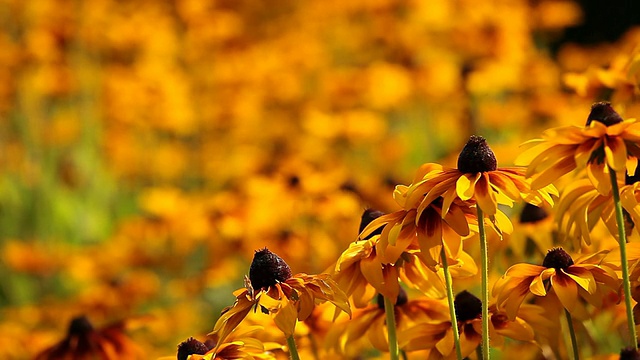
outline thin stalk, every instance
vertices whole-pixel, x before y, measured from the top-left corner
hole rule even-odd
[[[482,350],[483,360],[489,360],[490,356],[489,329],[489,314],[488,310],[489,304],[488,277],[488,258],[487,243],[483,212],[480,207],[476,204],[477,212],[477,217],[478,221],[482,264],[482,299],[481,297],[482,305]]]
[[[564,309],[570,335],[572,348],[573,358],[573,360],[579,360],[579,354],[576,335],[574,330],[572,318],[568,310]]]
[[[629,272],[628,266],[626,246],[627,241],[625,231],[625,226],[622,205],[621,205],[619,189],[617,182],[616,174],[614,170],[609,168],[610,177],[611,181],[616,217],[619,239],[619,243],[621,262],[625,302],[626,308],[630,347],[631,346],[638,350],[638,343],[634,320],[633,313],[633,309],[631,303],[631,296]]]
[[[462,354],[460,342],[458,325],[454,301],[452,282],[451,275],[449,271],[447,259],[443,244],[441,251],[441,257],[443,268],[447,291],[447,295],[450,314],[452,326],[455,347],[457,358],[458,360],[462,360]]]
[[[293,335],[292,335],[287,338],[287,343],[289,350],[290,358],[293,360],[300,360],[300,356],[299,356],[294,337]]]
[[[385,296],[384,299],[384,304],[388,337],[390,356],[390,360],[399,360],[399,350],[396,333],[395,314],[394,304],[391,299],[390,299]]]

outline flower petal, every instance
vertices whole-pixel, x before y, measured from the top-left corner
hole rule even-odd
[[[465,201],[470,199],[473,197],[475,190],[475,185],[482,175],[482,173],[477,173],[475,174],[464,174],[457,179],[456,186],[456,191],[460,199]]]
[[[610,167],[617,171],[621,171],[626,169],[627,154],[626,147],[623,139],[619,137],[615,136],[616,137],[605,137],[605,147],[604,147],[607,163]]]
[[[566,309],[570,312],[572,312],[576,306],[578,298],[578,291],[576,283],[570,278],[562,273],[556,273],[556,275],[551,277],[551,282],[552,286],[558,298],[564,307]]]

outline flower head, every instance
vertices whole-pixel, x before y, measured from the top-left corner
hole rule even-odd
[[[525,168],[509,167],[499,168],[494,154],[483,137],[473,135],[469,140],[458,157],[458,169],[447,168],[437,164],[426,164],[421,167],[413,182],[406,191],[405,207],[423,208],[439,197],[443,197],[442,216],[446,215],[455,198],[480,207],[490,217],[495,216],[498,211],[498,204],[512,206],[514,202],[523,199],[536,205],[544,203],[552,204],[553,200],[550,195],[557,195],[555,188],[551,186],[536,190],[531,189],[529,182],[525,180]]]
[[[618,278],[611,266],[599,260],[607,253],[601,252],[574,260],[563,248],[554,248],[549,250],[543,261],[543,266],[527,264],[517,264],[509,268],[503,276],[495,285],[493,289],[493,294],[497,299],[497,305],[499,309],[503,309],[511,320],[515,317],[520,306],[527,295],[531,293],[537,296],[546,296],[550,291],[554,294],[565,309],[572,313],[580,311],[578,299],[581,298],[595,306],[602,305],[604,297],[612,293],[616,293],[619,285]]]
[[[187,360],[190,355],[204,355],[210,350],[208,346],[193,337],[192,336],[178,345],[177,360]]]
[[[289,266],[284,260],[274,253],[270,251],[266,247],[255,252],[253,260],[250,266],[249,277],[251,284],[254,290],[268,289],[278,283],[284,282],[292,276],[291,270]]]
[[[450,320],[441,323],[429,322],[423,322],[399,332],[398,338],[402,348],[408,351],[430,349],[438,355],[429,358],[451,358],[454,354],[453,331]],[[482,301],[466,290],[456,295],[454,303],[460,336],[462,356],[465,357],[472,353],[482,342]],[[524,341],[533,342],[535,331],[527,320],[518,316],[513,320],[508,318],[504,312],[498,310],[494,305],[490,305],[489,310],[490,317],[489,326],[490,335],[496,345],[504,343],[504,337]],[[537,321],[540,325],[539,317],[540,309],[532,305],[528,305],[525,312],[527,317]]]
[[[283,259],[265,248],[256,252],[250,268],[250,276],[245,278],[245,287],[235,291],[236,300],[233,306],[224,309],[214,328],[212,334],[217,336],[219,344],[223,342],[226,338],[246,316],[252,308],[257,309],[272,316],[276,325],[287,337],[292,335],[297,321],[302,321],[310,316],[317,301],[329,301],[339,309],[350,315],[350,307],[346,296],[328,274],[310,275],[302,273],[291,276],[291,270]]]
[[[532,177],[532,189],[539,189],[550,184],[562,176],[576,169],[587,168],[587,173],[593,185],[603,195],[608,195],[611,189],[609,170],[620,172],[626,169],[627,173],[634,174],[640,155],[640,124],[635,119],[623,120],[613,109],[609,103],[601,102],[593,105],[584,127],[568,126],[550,129],[544,132],[541,139],[530,141],[524,144],[530,147],[518,157],[517,163],[528,166],[527,176]]]

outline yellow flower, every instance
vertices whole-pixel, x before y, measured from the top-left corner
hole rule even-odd
[[[443,200],[440,196],[429,203],[422,203],[420,207],[401,210],[374,219],[360,234],[359,239],[366,238],[379,229],[383,228],[376,246],[378,253],[384,263],[395,263],[403,252],[408,249],[420,249],[418,256],[429,266],[433,268],[440,262],[440,250],[444,245],[446,253],[455,264],[462,251],[462,237],[469,235],[469,223],[475,222],[475,214],[467,203],[458,200],[448,205],[448,211],[444,214],[443,205]],[[393,197],[401,197],[408,188],[404,186],[397,186]]]
[[[451,235],[452,250],[447,252],[456,255],[450,262],[453,276],[473,276],[478,270],[472,258],[462,250],[461,236],[447,226],[438,227],[439,223],[444,223],[439,213],[431,217],[435,222],[429,225],[431,230],[427,238],[426,224],[416,225],[415,211],[400,211],[385,215],[378,212],[376,218],[368,218],[369,223],[363,222],[364,229],[356,242],[352,243],[339,259],[336,265],[334,278],[338,283],[353,300],[356,307],[361,308],[367,306],[377,292],[391,299],[397,299],[400,290],[398,279],[432,297],[439,298],[446,296],[443,273],[436,267],[433,252],[439,254],[444,232]],[[458,224],[468,232],[467,224],[463,214],[452,211],[451,219],[462,214],[462,218],[457,217]],[[429,245],[429,249],[418,250],[425,243]],[[433,212],[425,210],[423,219]],[[428,250],[440,246],[430,254]]]
[[[457,199],[475,202],[490,218],[499,214],[498,204],[512,206],[514,202],[523,199],[535,205],[539,205],[543,203],[553,204],[553,200],[550,195],[558,195],[553,186],[548,186],[532,191],[530,184],[525,178],[525,169],[517,167],[498,168],[495,156],[482,137],[473,135],[459,154],[457,168],[446,168],[437,164],[426,164],[421,167],[413,183],[405,193],[407,207],[423,208],[439,197],[443,197],[442,212],[443,216],[448,213],[451,204]]]
[[[329,301],[339,309],[350,315],[351,311],[346,295],[331,278],[328,274],[310,275],[302,273],[292,276],[288,265],[279,257],[265,248],[256,252],[251,267],[249,277],[245,277],[245,287],[235,291],[236,301],[233,305],[223,310],[222,314],[216,323],[212,334],[218,337],[219,342],[223,342],[226,338],[246,316],[251,310],[260,308],[262,312],[270,314],[278,328],[288,337],[292,335],[296,324],[298,320],[302,321],[310,316],[315,306],[316,301]]]
[[[429,359],[455,359],[453,332],[450,321],[444,321],[439,323],[433,322],[423,322],[407,329],[400,331],[398,336],[400,345],[405,351],[432,349]],[[482,301],[467,291],[464,291],[456,295],[454,304],[458,322],[461,348],[463,358],[469,355],[482,343]],[[492,304],[489,308],[490,319],[489,326],[490,336],[496,345],[503,344],[505,337],[522,341],[534,342],[534,328],[523,318],[517,317],[512,320],[508,318],[504,312],[497,310],[496,306]],[[527,314],[530,318],[539,322],[541,309],[531,305],[526,308]]]
[[[593,105],[585,127],[569,126],[550,129],[544,132],[541,139],[532,140],[524,144],[530,147],[519,156],[516,162],[522,165],[528,165],[527,176],[532,178],[531,185],[533,189],[543,188],[559,178],[577,168],[581,169],[586,167],[588,176],[595,188],[603,195],[608,195],[611,189],[609,174],[610,168],[619,173],[626,169],[629,174],[634,174],[640,154],[640,124],[634,119],[624,120],[613,109],[608,102],[600,102]]]
[[[577,259],[575,263],[569,254],[561,248],[555,248],[548,251],[541,266],[529,264],[517,264],[509,268],[503,277],[496,282],[493,289],[493,294],[497,299],[496,303],[499,309],[504,310],[510,319],[514,319],[525,297],[530,293],[539,296],[545,296],[550,292],[555,295],[563,307],[573,314],[581,311],[578,300],[580,298],[597,307],[602,305],[604,298],[616,292],[619,286],[618,278],[613,269],[607,264],[599,261],[606,252],[600,252]]]

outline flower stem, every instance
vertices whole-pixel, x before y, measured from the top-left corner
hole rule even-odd
[[[443,244],[441,251],[441,257],[445,280],[446,281],[447,295],[450,314],[452,326],[455,347],[457,358],[458,360],[462,360],[462,353],[460,343],[458,324],[455,309],[453,291],[451,274],[450,274],[446,255],[444,246]]]
[[[609,168],[610,177],[611,181],[618,231],[622,273],[623,280],[624,294],[626,308],[630,347],[631,346],[638,350],[638,343],[634,320],[633,313],[633,309],[631,303],[631,295],[629,273],[626,248],[626,241],[625,226],[622,205],[621,205],[619,189],[617,182],[616,174],[615,170]]]
[[[300,360],[295,341],[293,334],[287,338],[287,344],[289,349],[290,357],[293,360]]]
[[[395,315],[395,311],[394,304],[391,299],[385,296],[384,299],[384,305],[386,317],[386,323],[387,327],[388,337],[390,356],[390,360],[399,360],[399,350],[396,333]]]
[[[476,204],[479,230],[480,243],[482,263],[482,295],[481,299],[482,303],[482,348],[483,360],[489,360],[490,356],[489,331],[489,316],[488,309],[489,305],[488,276],[488,258],[486,234],[483,212],[480,207]]]
[[[564,309],[570,335],[572,348],[573,356],[573,360],[579,360],[579,354],[576,335],[574,330],[572,318],[568,310]]]

